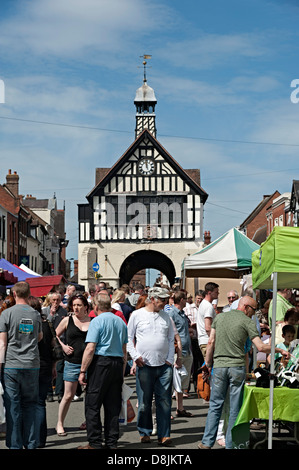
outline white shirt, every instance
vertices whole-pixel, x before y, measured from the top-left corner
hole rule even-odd
[[[128,341],[127,350],[135,362],[141,356],[145,364],[151,366],[159,366],[164,365],[166,361],[173,364],[174,360],[174,327],[168,314],[162,310],[158,313],[154,312],[150,312],[144,308],[133,311],[130,317],[128,324]]]
[[[214,308],[210,302],[204,299],[203,299],[198,308],[197,320],[196,325],[197,323],[197,329],[198,341],[199,345],[206,344],[208,343],[209,337],[206,331],[205,326],[205,318],[212,318],[212,321],[216,315],[215,309]]]
[[[183,309],[186,315],[190,321],[191,325],[196,324],[197,320],[198,308],[195,303],[191,303],[193,304],[189,304]],[[197,331],[195,327],[193,329],[192,327],[193,334],[193,338],[197,338]]]

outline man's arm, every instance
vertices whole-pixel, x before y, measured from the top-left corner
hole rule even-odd
[[[207,347],[205,362],[208,369],[211,369],[213,364],[213,357],[215,346],[216,332],[217,331],[213,328],[212,327]]]
[[[168,354],[165,362],[169,365],[173,365],[174,359],[175,350],[174,341],[175,336],[174,333],[173,325],[171,321],[172,320],[170,320],[168,332]]]
[[[252,339],[252,341],[260,353],[261,352],[268,354],[271,354],[271,344],[266,344],[261,340],[259,336],[256,336],[256,337]],[[278,353],[279,353],[288,358],[290,357],[290,355],[287,351],[280,348],[275,348],[275,352]]]
[[[209,317],[205,317],[204,321],[205,329],[206,331],[208,336],[210,336],[211,332],[211,327],[213,320],[213,318]]]
[[[4,364],[5,360],[5,356],[7,345],[7,333],[5,332],[1,332],[0,335],[0,371],[1,369],[2,364]]]
[[[135,321],[136,315],[134,315],[134,311],[128,323],[128,340],[127,349],[131,357],[135,363],[138,367],[142,367],[144,364],[144,362],[141,356],[138,357],[138,354],[136,350],[136,342],[135,338],[136,332],[136,326]]]
[[[86,372],[93,358],[96,346],[96,343],[94,343],[90,342],[89,344],[88,342],[84,352],[81,365],[81,369],[79,377],[79,383],[84,386],[86,385]]]
[[[125,375],[125,373],[127,362],[127,345],[125,342],[122,347],[123,353],[123,375]]]
[[[175,338],[177,349],[177,358],[175,363],[175,367],[177,368],[181,368],[182,366],[182,346],[181,339],[178,333],[176,335],[175,333]]]

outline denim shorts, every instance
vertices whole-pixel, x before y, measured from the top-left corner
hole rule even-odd
[[[74,382],[78,381],[81,368],[81,364],[74,364],[67,361],[65,361],[64,365],[63,380],[65,381]]]

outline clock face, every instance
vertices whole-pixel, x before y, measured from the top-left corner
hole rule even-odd
[[[147,158],[140,160],[140,162],[138,164],[138,172],[144,175],[150,175],[154,172],[155,168],[155,164],[154,161],[148,158]]]

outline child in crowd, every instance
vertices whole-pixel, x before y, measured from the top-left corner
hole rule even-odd
[[[280,348],[285,350],[288,351],[290,347],[291,342],[294,340],[296,331],[294,326],[289,324],[283,326],[282,331],[282,336],[284,340],[284,341],[276,345],[277,348]],[[283,356],[279,353],[276,353],[275,356],[275,362]]]

